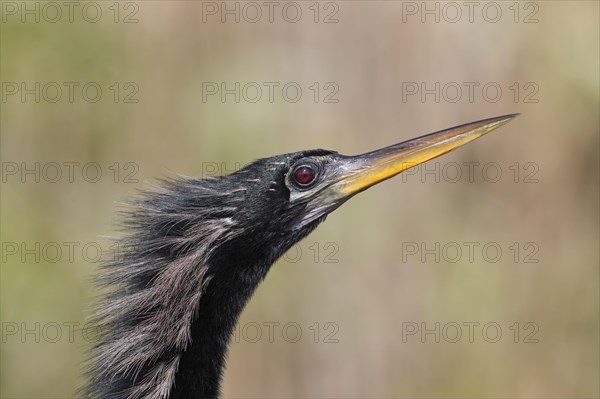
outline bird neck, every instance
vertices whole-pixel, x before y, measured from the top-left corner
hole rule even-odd
[[[147,193],[134,203],[135,209],[125,215],[124,226],[130,233],[120,240],[121,255],[104,265],[102,274],[98,279],[100,286],[112,288],[111,293],[96,307],[95,322],[108,334],[92,349],[87,371],[88,381],[79,396],[86,398],[113,397],[128,399],[149,398],[153,399],[215,397],[219,395],[220,382],[231,334],[245,305],[275,260],[295,243],[312,231],[324,217],[301,229],[280,231],[277,226],[282,221],[245,220],[245,212],[233,213],[238,208],[222,204],[239,204],[245,197],[232,197],[231,191],[215,197],[213,193],[223,191],[204,186],[220,184],[221,180],[199,182],[184,180],[168,183],[164,192]],[[289,218],[296,216],[288,211]]]
[[[239,316],[258,285],[268,272],[272,263],[258,261],[254,265],[246,263],[237,263],[244,261],[228,260],[215,267],[216,272],[211,278],[200,300],[197,315],[191,326],[191,344],[181,355],[173,389],[170,399],[193,398],[211,398],[219,396],[222,376],[229,342]],[[244,273],[239,273],[240,265],[246,264]]]

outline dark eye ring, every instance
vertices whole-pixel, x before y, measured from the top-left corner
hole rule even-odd
[[[294,181],[298,186],[302,187],[306,187],[315,181],[316,174],[315,167],[307,164],[303,164],[296,167],[293,171],[293,177]]]

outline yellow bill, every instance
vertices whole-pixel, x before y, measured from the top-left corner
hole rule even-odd
[[[519,114],[512,114],[473,122],[430,134],[354,157],[353,168],[344,176],[330,186],[341,196],[348,196],[364,190],[382,181],[390,178],[408,169],[449,152],[470,142],[506,124],[515,118]]]

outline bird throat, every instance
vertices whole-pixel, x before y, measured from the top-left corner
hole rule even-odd
[[[220,386],[230,339],[241,313],[257,287],[267,274],[277,254],[267,255],[252,254],[250,258],[238,251],[222,248],[220,253],[227,253],[227,257],[219,257],[219,263],[210,267],[210,280],[202,294],[198,307],[198,311],[191,326],[191,344],[181,356],[173,388],[169,398],[173,399],[188,398],[211,398],[220,396]]]

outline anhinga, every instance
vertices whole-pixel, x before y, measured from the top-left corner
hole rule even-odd
[[[99,278],[101,286],[111,288],[110,292],[98,306],[95,320],[105,333],[101,342],[93,348],[87,372],[89,381],[82,395],[89,398],[201,398],[218,396],[221,377],[229,340],[241,311],[275,260],[324,221],[327,215],[354,195],[409,168],[453,150],[511,121],[514,114],[474,122],[428,135],[357,156],[345,156],[333,151],[318,149],[280,155],[258,160],[229,175],[208,179],[179,178],[163,181],[160,190],[148,192],[131,201],[133,207],[125,212],[124,227],[129,233],[119,241],[120,257],[105,265]]]

